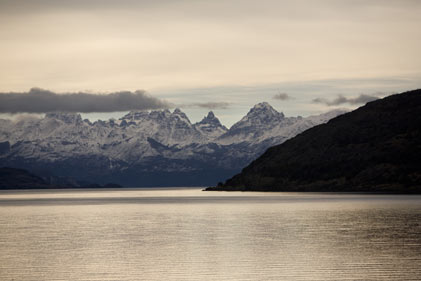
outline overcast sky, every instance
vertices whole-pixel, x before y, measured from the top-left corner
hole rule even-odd
[[[392,93],[421,87],[421,0],[297,0],[291,1],[273,0],[207,0],[157,0],[153,1],[135,0],[0,0],[0,93],[28,93],[34,86],[57,93],[112,93],[127,91],[145,90],[150,97],[162,100],[166,104],[179,105],[196,122],[211,108],[227,126],[238,120],[255,103],[265,101],[289,115],[310,115],[338,107],[356,108],[365,96],[382,96]],[[91,118],[112,116],[118,113],[88,114]]]

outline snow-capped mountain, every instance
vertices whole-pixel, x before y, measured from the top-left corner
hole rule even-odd
[[[220,123],[219,119],[216,117],[212,111],[210,111],[207,116],[193,126],[205,136],[207,140],[214,140],[222,135],[228,131],[228,129]]]
[[[192,124],[187,116],[180,109],[156,111],[135,111],[127,114],[118,120],[97,121],[93,123],[88,120],[83,120],[79,114],[69,113],[49,113],[42,119],[23,119],[19,121],[0,120],[0,165],[24,168],[37,172],[58,176],[69,176],[82,180],[91,180],[99,183],[112,182],[133,186],[194,185],[212,184],[235,173],[266,150],[270,146],[281,143],[311,127],[325,122],[345,111],[335,111],[316,116],[306,117],[285,117],[283,113],[278,112],[267,103],[260,103],[255,106],[238,122],[229,129],[222,125],[212,111],[199,122]]]
[[[120,127],[123,129],[119,131],[139,140],[145,140],[149,137],[165,145],[172,145],[183,146],[190,143],[199,143],[206,142],[206,138],[195,128],[186,115],[177,107],[172,114],[169,110],[146,112],[131,112],[120,119]]]
[[[263,141],[262,136],[266,133],[270,131],[275,127],[279,127],[283,128],[293,124],[303,117],[285,117],[284,114],[277,111],[271,106],[267,102],[263,102],[256,105],[239,121],[232,126],[228,132],[218,138],[218,142],[222,144],[228,144],[244,142],[256,143]]]

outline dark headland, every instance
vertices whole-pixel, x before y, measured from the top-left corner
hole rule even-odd
[[[370,102],[354,111],[335,118],[325,124],[314,127],[280,145],[269,148],[264,154],[242,170],[242,172],[215,187],[205,189],[211,191],[297,191],[320,192],[372,192],[395,193],[421,193],[421,90],[414,90]]]
[[[94,184],[90,183],[78,183],[73,180],[70,184],[69,180],[65,181],[61,179],[49,177],[49,181],[28,171],[23,169],[19,169],[8,167],[0,167],[0,190],[15,189],[50,189],[73,188],[120,188],[121,186],[117,184],[110,183],[105,185]]]

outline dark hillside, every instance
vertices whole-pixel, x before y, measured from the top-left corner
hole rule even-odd
[[[51,186],[41,178],[23,169],[18,169],[12,168],[4,167],[0,169],[0,189],[21,189],[44,188],[48,188]]]
[[[207,190],[239,190],[262,191],[325,191],[421,193],[421,89],[394,95],[379,100],[371,102],[356,110],[333,119],[326,124],[320,125],[310,129],[280,145],[269,148],[264,154],[248,166],[239,174],[228,180],[223,184]]]

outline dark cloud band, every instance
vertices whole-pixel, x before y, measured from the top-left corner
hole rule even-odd
[[[187,105],[187,107],[197,107],[209,109],[227,109],[230,105],[230,103],[224,102],[206,102],[202,103],[195,103]]]
[[[332,100],[322,99],[324,98],[319,98],[313,99],[314,104],[315,103],[321,103],[330,106],[335,106],[347,103],[353,105],[364,104],[371,101],[378,99],[378,97],[370,95],[362,94],[360,96],[353,98],[348,98],[342,95],[338,95],[338,97]]]
[[[0,93],[0,113],[40,113],[61,111],[64,112],[80,112],[84,113],[99,112],[112,112],[134,110],[140,110],[159,109],[171,107],[170,103],[148,95],[143,90],[138,90],[134,92],[126,91],[116,92],[108,94],[74,93],[68,93],[58,94],[50,91],[37,88],[32,88],[29,92],[19,93]]]
[[[273,99],[282,100],[288,100],[292,98],[286,93],[279,93],[275,95],[274,94]]]

